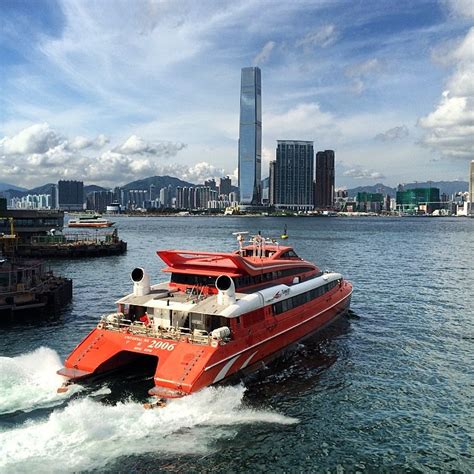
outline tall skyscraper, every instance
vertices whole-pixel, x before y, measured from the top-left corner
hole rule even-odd
[[[238,164],[239,174],[240,203],[244,205],[259,205],[261,202],[261,159],[262,137],[261,104],[261,70],[257,67],[248,67],[241,70],[240,116],[239,137],[239,160]]]
[[[276,159],[271,172],[274,182],[274,202],[277,207],[298,210],[308,210],[313,209],[314,205],[313,190],[314,168],[314,158],[313,141],[277,140]]]
[[[317,151],[316,158],[316,178],[315,201],[315,206],[318,208],[330,208],[334,207],[335,172],[335,154],[333,150]]]
[[[83,183],[82,181],[66,180],[60,180],[58,183],[58,208],[62,210],[73,211],[82,211],[84,208],[84,194]]]
[[[469,191],[469,201],[468,210],[471,216],[474,216],[474,160],[472,160],[470,164],[470,170]]]

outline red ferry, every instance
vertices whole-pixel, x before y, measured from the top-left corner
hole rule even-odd
[[[133,292],[117,301],[118,312],[103,316],[98,324],[65,360],[65,367],[57,372],[68,380],[59,391],[65,391],[69,383],[80,382],[131,363],[139,364],[141,359],[152,358],[156,368],[154,376],[154,386],[148,393],[162,399],[182,397],[237,374],[255,370],[293,344],[311,335],[334,321],[349,309],[353,285],[336,272],[321,272],[317,266],[300,258],[290,246],[283,246],[257,235],[251,239],[249,245],[244,243],[244,233],[236,233],[240,248],[233,253],[168,250],[156,252],[167,266],[162,270],[172,274],[169,282],[151,285],[149,277],[141,267],[132,270]]]

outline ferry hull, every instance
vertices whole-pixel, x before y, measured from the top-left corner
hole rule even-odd
[[[114,222],[107,222],[105,223],[70,223],[69,222],[68,227],[73,228],[106,228],[110,227],[114,225]]]
[[[92,376],[118,369],[126,363],[139,363],[140,356],[155,357],[157,362],[154,378],[155,387],[150,390],[149,394],[162,398],[174,398],[187,395],[206,387],[223,381],[242,372],[257,370],[263,363],[273,358],[295,343],[310,336],[335,321],[349,309],[352,287],[350,283],[344,282],[340,287],[315,305],[300,310],[292,314],[266,317],[260,326],[234,341],[223,343],[213,340],[207,344],[191,342],[185,336],[177,340],[133,333],[126,328],[111,330],[101,324],[95,329],[79,344],[65,361],[65,367],[57,373],[68,378],[71,382],[85,380]]]

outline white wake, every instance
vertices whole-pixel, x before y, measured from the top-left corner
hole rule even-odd
[[[0,472],[30,472],[34,462],[35,472],[65,472],[99,469],[123,456],[155,452],[204,454],[209,451],[212,441],[226,434],[218,427],[252,423],[296,424],[298,420],[272,412],[245,408],[242,403],[245,388],[241,386],[227,387],[208,388],[191,396],[169,402],[165,408],[145,410],[141,404],[132,401],[119,403],[115,406],[102,404],[89,398],[71,401],[65,409],[58,409],[47,418],[39,421],[31,421],[19,427],[0,433],[0,443],[2,454],[0,458]],[[199,433],[191,433],[194,427]]]
[[[63,383],[64,378],[55,373],[62,365],[58,354],[52,349],[42,347],[32,352],[11,358],[7,357],[0,357],[0,414],[12,413],[18,410],[27,411],[42,407],[54,406],[61,403],[70,396],[81,389],[77,386],[72,386],[66,394],[59,394],[55,391]]]

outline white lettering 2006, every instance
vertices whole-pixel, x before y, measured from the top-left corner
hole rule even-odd
[[[174,350],[175,346],[176,345],[163,341],[152,341],[147,347],[147,348],[154,349],[158,349],[170,351]]]

